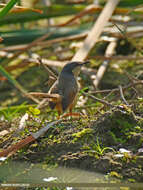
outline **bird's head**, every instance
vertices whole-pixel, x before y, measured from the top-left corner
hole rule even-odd
[[[65,65],[62,71],[68,72],[72,72],[75,73],[78,67],[80,67],[85,64],[89,63],[89,61],[80,62],[78,61],[72,61],[74,62],[70,62]]]

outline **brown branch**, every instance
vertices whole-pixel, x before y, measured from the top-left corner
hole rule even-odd
[[[58,94],[53,94],[38,92],[30,92],[29,94],[33,96],[33,97],[40,98],[44,98],[55,99],[56,100],[61,98],[62,97]]]
[[[48,124],[43,128],[42,128],[37,132],[32,134],[19,142],[13,145],[12,145],[6,149],[1,152],[0,153],[0,157],[4,157],[8,156],[8,157],[14,154],[15,152],[29,144],[29,143],[34,141],[42,135],[50,128],[54,125],[62,121],[62,119],[58,120],[51,122]]]
[[[76,20],[90,13],[100,12],[103,8],[100,7],[96,5],[92,4],[92,5],[87,6],[85,9],[76,15],[75,16],[64,23],[57,25],[55,26],[61,26],[59,27],[64,26],[65,26],[70,24],[74,22]]]
[[[6,64],[12,61],[24,52],[28,50],[39,43],[40,42],[44,40],[52,34],[54,32],[50,32],[50,33],[44,35],[36,39],[26,46],[21,50],[15,53],[11,58],[7,59],[4,61],[3,60],[3,64]]]
[[[49,40],[41,42],[38,42],[38,45],[43,47],[45,47],[43,46],[48,47],[46,46],[54,43],[58,43],[63,41],[72,40],[78,40],[86,37],[87,36],[87,32],[83,32],[85,33],[74,35],[73,35],[65,37],[60,37],[56,39]]]
[[[76,15],[72,17],[72,18],[65,22],[61,24],[55,25],[53,26],[57,26],[59,27],[68,25],[72,23],[76,20],[86,15],[88,15],[94,13],[94,15],[97,11],[98,13],[101,12],[103,9],[103,7],[97,5],[91,4],[92,5],[88,5],[86,8]],[[122,14],[124,15],[129,13],[129,10],[128,9],[120,8],[116,8],[114,12],[116,14]]]
[[[20,12],[29,11],[36,12],[41,14],[44,12],[42,10],[33,8],[29,8],[15,5],[16,6],[12,7],[14,8],[9,11],[13,13],[17,12],[15,13]],[[5,7],[6,5],[7,4],[1,3],[0,2],[0,7]]]
[[[95,78],[93,81],[93,84],[95,88],[97,88],[99,84],[99,83],[101,80],[106,70],[109,63],[109,61],[105,60],[101,65],[98,70]],[[111,41],[107,47],[105,54],[108,58],[109,57],[113,55],[115,49],[117,44],[116,41],[113,41],[112,43]]]
[[[104,8],[96,21],[91,30],[88,34],[88,35],[85,40],[81,48],[77,51],[72,60],[73,61],[82,61],[86,59],[90,51],[94,46],[98,40],[101,34],[102,33],[105,26],[109,20],[116,7],[119,2],[119,0],[109,0],[106,4]],[[79,68],[76,73],[77,77],[80,71],[80,68]]]

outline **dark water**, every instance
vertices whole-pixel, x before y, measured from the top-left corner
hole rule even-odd
[[[57,184],[68,184],[63,187],[64,188],[59,187],[55,189],[53,189],[53,186],[47,190],[77,190],[83,189],[94,190],[104,190],[109,189],[113,190],[120,189],[120,187],[114,187],[117,185],[114,185],[120,183],[119,180],[112,179],[108,180],[107,177],[101,174],[93,172],[89,172],[84,170],[76,169],[72,168],[58,167],[49,166],[45,164],[33,164],[29,162],[21,162],[7,161],[9,162],[1,163],[0,168],[0,184],[5,185],[14,186],[13,184],[17,185],[19,190],[20,189],[24,188],[28,189],[28,187],[34,187],[34,189],[40,190],[48,189],[41,186],[45,186],[48,187],[52,182],[52,185],[57,186]],[[68,186],[73,184],[78,184],[78,187],[69,188],[66,186]],[[95,185],[106,184],[99,187],[94,187],[94,183]],[[124,187],[126,188],[122,188],[122,190],[128,190],[131,188]],[[108,184],[110,184],[113,183],[113,187],[108,187]],[[41,187],[36,188],[36,185]],[[89,183],[89,187],[87,187],[88,185]]]
[[[28,183],[40,183],[46,181],[47,178],[51,177],[55,178],[54,182],[67,183],[81,183],[86,182],[84,183],[100,182],[105,180],[105,177],[102,175],[97,173],[85,171],[83,170],[71,168],[61,167],[48,166],[45,164],[33,164],[26,162],[14,162],[10,161],[10,162],[0,165],[0,181],[3,182],[9,182]]]

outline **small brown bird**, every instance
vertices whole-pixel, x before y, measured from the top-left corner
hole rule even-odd
[[[84,64],[89,63],[89,61],[82,62],[74,61],[76,62],[71,62],[65,65],[62,70],[58,78],[51,88],[50,87],[49,93],[52,94],[56,94],[60,95],[58,99],[55,101],[53,101],[53,100],[49,102],[49,105],[51,109],[56,109],[58,112],[59,116],[65,111],[68,109],[70,113],[71,116],[72,114],[72,109],[75,104],[76,99],[78,91],[78,84],[77,79],[75,75],[75,71],[76,71],[78,67],[80,67]]]

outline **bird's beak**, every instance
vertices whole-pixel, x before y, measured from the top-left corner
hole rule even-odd
[[[79,63],[75,69],[73,71],[74,75],[77,76],[78,76],[79,73],[81,68],[84,64],[90,63],[90,61],[82,61],[84,62],[79,62]],[[78,70],[77,68],[78,66]]]

